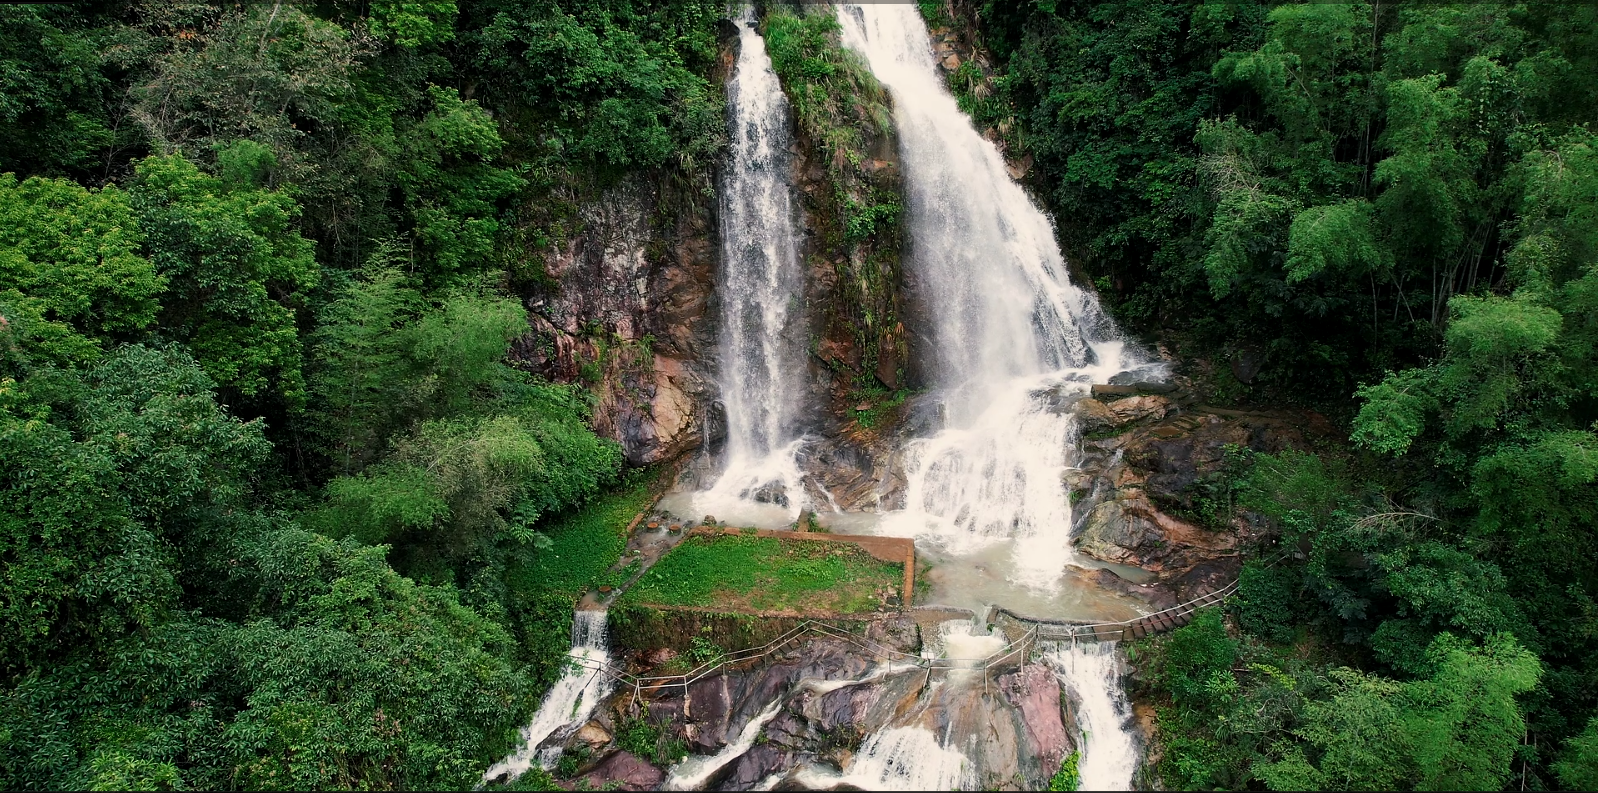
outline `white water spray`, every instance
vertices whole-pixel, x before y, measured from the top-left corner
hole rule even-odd
[[[546,740],[558,733],[564,734],[587,721],[600,701],[609,694],[611,687],[610,677],[596,670],[609,662],[607,611],[578,610],[574,617],[571,657],[575,662],[550,689],[531,723],[521,731],[522,745],[518,751],[488,769],[483,778],[485,782],[506,774],[513,780],[528,770],[536,760],[544,768],[551,768],[560,755],[560,744],[542,747]]]
[[[1081,790],[1129,790],[1138,764],[1138,750],[1130,728],[1131,709],[1119,683],[1120,670],[1114,642],[1102,642],[1065,647],[1049,652],[1045,657],[1060,681],[1077,702],[1077,723],[1081,753],[1079,767]]]
[[[865,790],[890,791],[942,791],[971,788],[975,783],[967,757],[957,749],[944,747],[933,732],[922,726],[900,726],[886,729],[873,734],[864,741],[847,769],[839,776],[823,775],[814,771],[800,772],[797,781],[817,789],[830,788],[842,784]]]
[[[885,519],[882,532],[921,538],[958,555],[998,541],[1014,540],[1012,581],[1035,589],[1056,590],[1063,569],[1072,559],[1070,506],[1061,477],[1074,455],[1073,419],[1050,410],[1043,391],[1086,391],[1089,384],[1137,365],[1093,296],[1071,284],[1049,220],[1009,176],[999,150],[979,135],[939,78],[930,49],[928,32],[913,4],[872,4],[837,8],[844,44],[862,54],[893,97],[905,176],[910,234],[907,267],[914,274],[931,317],[936,356],[930,367],[945,404],[946,430],[906,449],[906,509]]]
[[[735,72],[727,85],[732,149],[721,191],[722,271],[720,276],[722,313],[720,384],[727,422],[726,468],[718,481],[694,498],[695,511],[750,525],[790,522],[799,515],[803,493],[796,456],[799,449],[795,397],[801,393],[805,331],[796,301],[802,290],[795,229],[796,213],[792,203],[790,114],[786,98],[768,57],[750,5],[739,18],[740,50]]]

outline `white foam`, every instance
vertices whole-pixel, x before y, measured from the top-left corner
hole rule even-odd
[[[779,713],[782,704],[779,700],[772,703],[745,726],[737,738],[714,755],[689,757],[672,768],[663,786],[664,790],[696,790],[721,768],[741,756],[753,746],[763,728]]]
[[[1046,654],[1047,661],[1076,703],[1077,726],[1080,737],[1081,755],[1078,766],[1082,790],[1129,790],[1138,764],[1138,749],[1131,727],[1131,709],[1120,683],[1120,670],[1114,642],[1102,642],[1062,647]]]
[[[792,142],[789,106],[757,30],[752,6],[746,6],[737,21],[741,46],[734,74],[727,84],[731,150],[721,189],[722,268],[718,280],[722,305],[719,384],[727,422],[727,441],[723,474],[707,491],[694,495],[694,516],[710,514],[734,524],[778,527],[799,517],[805,498],[795,457],[801,444],[796,429],[797,395],[801,394],[806,332],[794,298],[802,292],[789,148]]]
[[[521,730],[522,745],[516,752],[490,767],[482,777],[485,782],[504,775],[513,780],[526,772],[535,761],[545,768],[552,767],[561,751],[558,742],[548,747],[542,745],[554,734],[565,733],[587,721],[598,704],[611,690],[611,678],[598,670],[609,663],[607,611],[581,610],[574,614],[573,645],[569,655],[573,662],[547,693],[532,722]]]

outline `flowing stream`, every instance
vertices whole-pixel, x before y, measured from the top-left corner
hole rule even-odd
[[[567,733],[588,720],[596,707],[610,692],[611,682],[609,677],[588,667],[610,663],[608,639],[607,612],[596,610],[577,610],[574,616],[571,657],[575,661],[549,690],[531,723],[521,731],[522,745],[517,752],[490,767],[483,777],[487,781],[503,776],[512,781],[524,773],[537,761],[544,768],[552,767],[561,752],[559,741],[543,746],[552,735]]]
[[[708,490],[693,495],[693,515],[710,514],[740,525],[781,525],[798,517],[803,496],[796,456],[802,442],[797,425],[798,397],[803,391],[805,328],[797,302],[802,291],[791,168],[792,132],[788,103],[768,57],[751,5],[745,7],[737,22],[740,38],[739,57],[728,87],[730,154],[721,189],[722,271],[719,278],[722,313],[719,383],[726,414],[727,436],[724,473]]]

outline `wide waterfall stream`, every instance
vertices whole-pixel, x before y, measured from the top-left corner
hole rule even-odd
[[[1008,174],[1000,151],[976,131],[942,81],[932,56],[929,33],[914,4],[871,4],[836,8],[845,45],[860,53],[892,95],[907,191],[909,235],[907,269],[914,274],[931,317],[937,359],[930,362],[934,386],[944,405],[945,429],[907,447],[905,509],[883,517],[877,531],[916,538],[956,560],[996,546],[1009,546],[1006,562],[981,571],[986,579],[1002,577],[1004,584],[983,594],[1002,605],[1010,598],[1001,588],[1051,594],[1062,589],[1073,558],[1071,509],[1063,478],[1072,463],[1077,434],[1071,416],[1050,409],[1047,393],[1085,392],[1090,384],[1147,365],[1120,338],[1094,297],[1071,283],[1050,222]],[[1136,758],[1125,713],[1102,703],[1122,701],[1111,645],[1061,656],[1056,666],[1063,684],[1081,701],[1083,747],[1084,789],[1128,788]],[[1087,660],[1108,658],[1111,666],[1093,666]]]

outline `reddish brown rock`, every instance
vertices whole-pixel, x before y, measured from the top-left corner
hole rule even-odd
[[[1057,677],[1041,664],[1032,664],[999,678],[999,686],[1006,699],[1019,710],[1027,733],[1045,769],[1057,768],[1071,747],[1071,741],[1063,723],[1060,705],[1060,690]]]
[[[665,775],[660,769],[624,750],[620,750],[605,758],[591,770],[578,778],[578,783],[586,783],[586,790],[610,789],[633,791],[652,790],[659,786]]]

